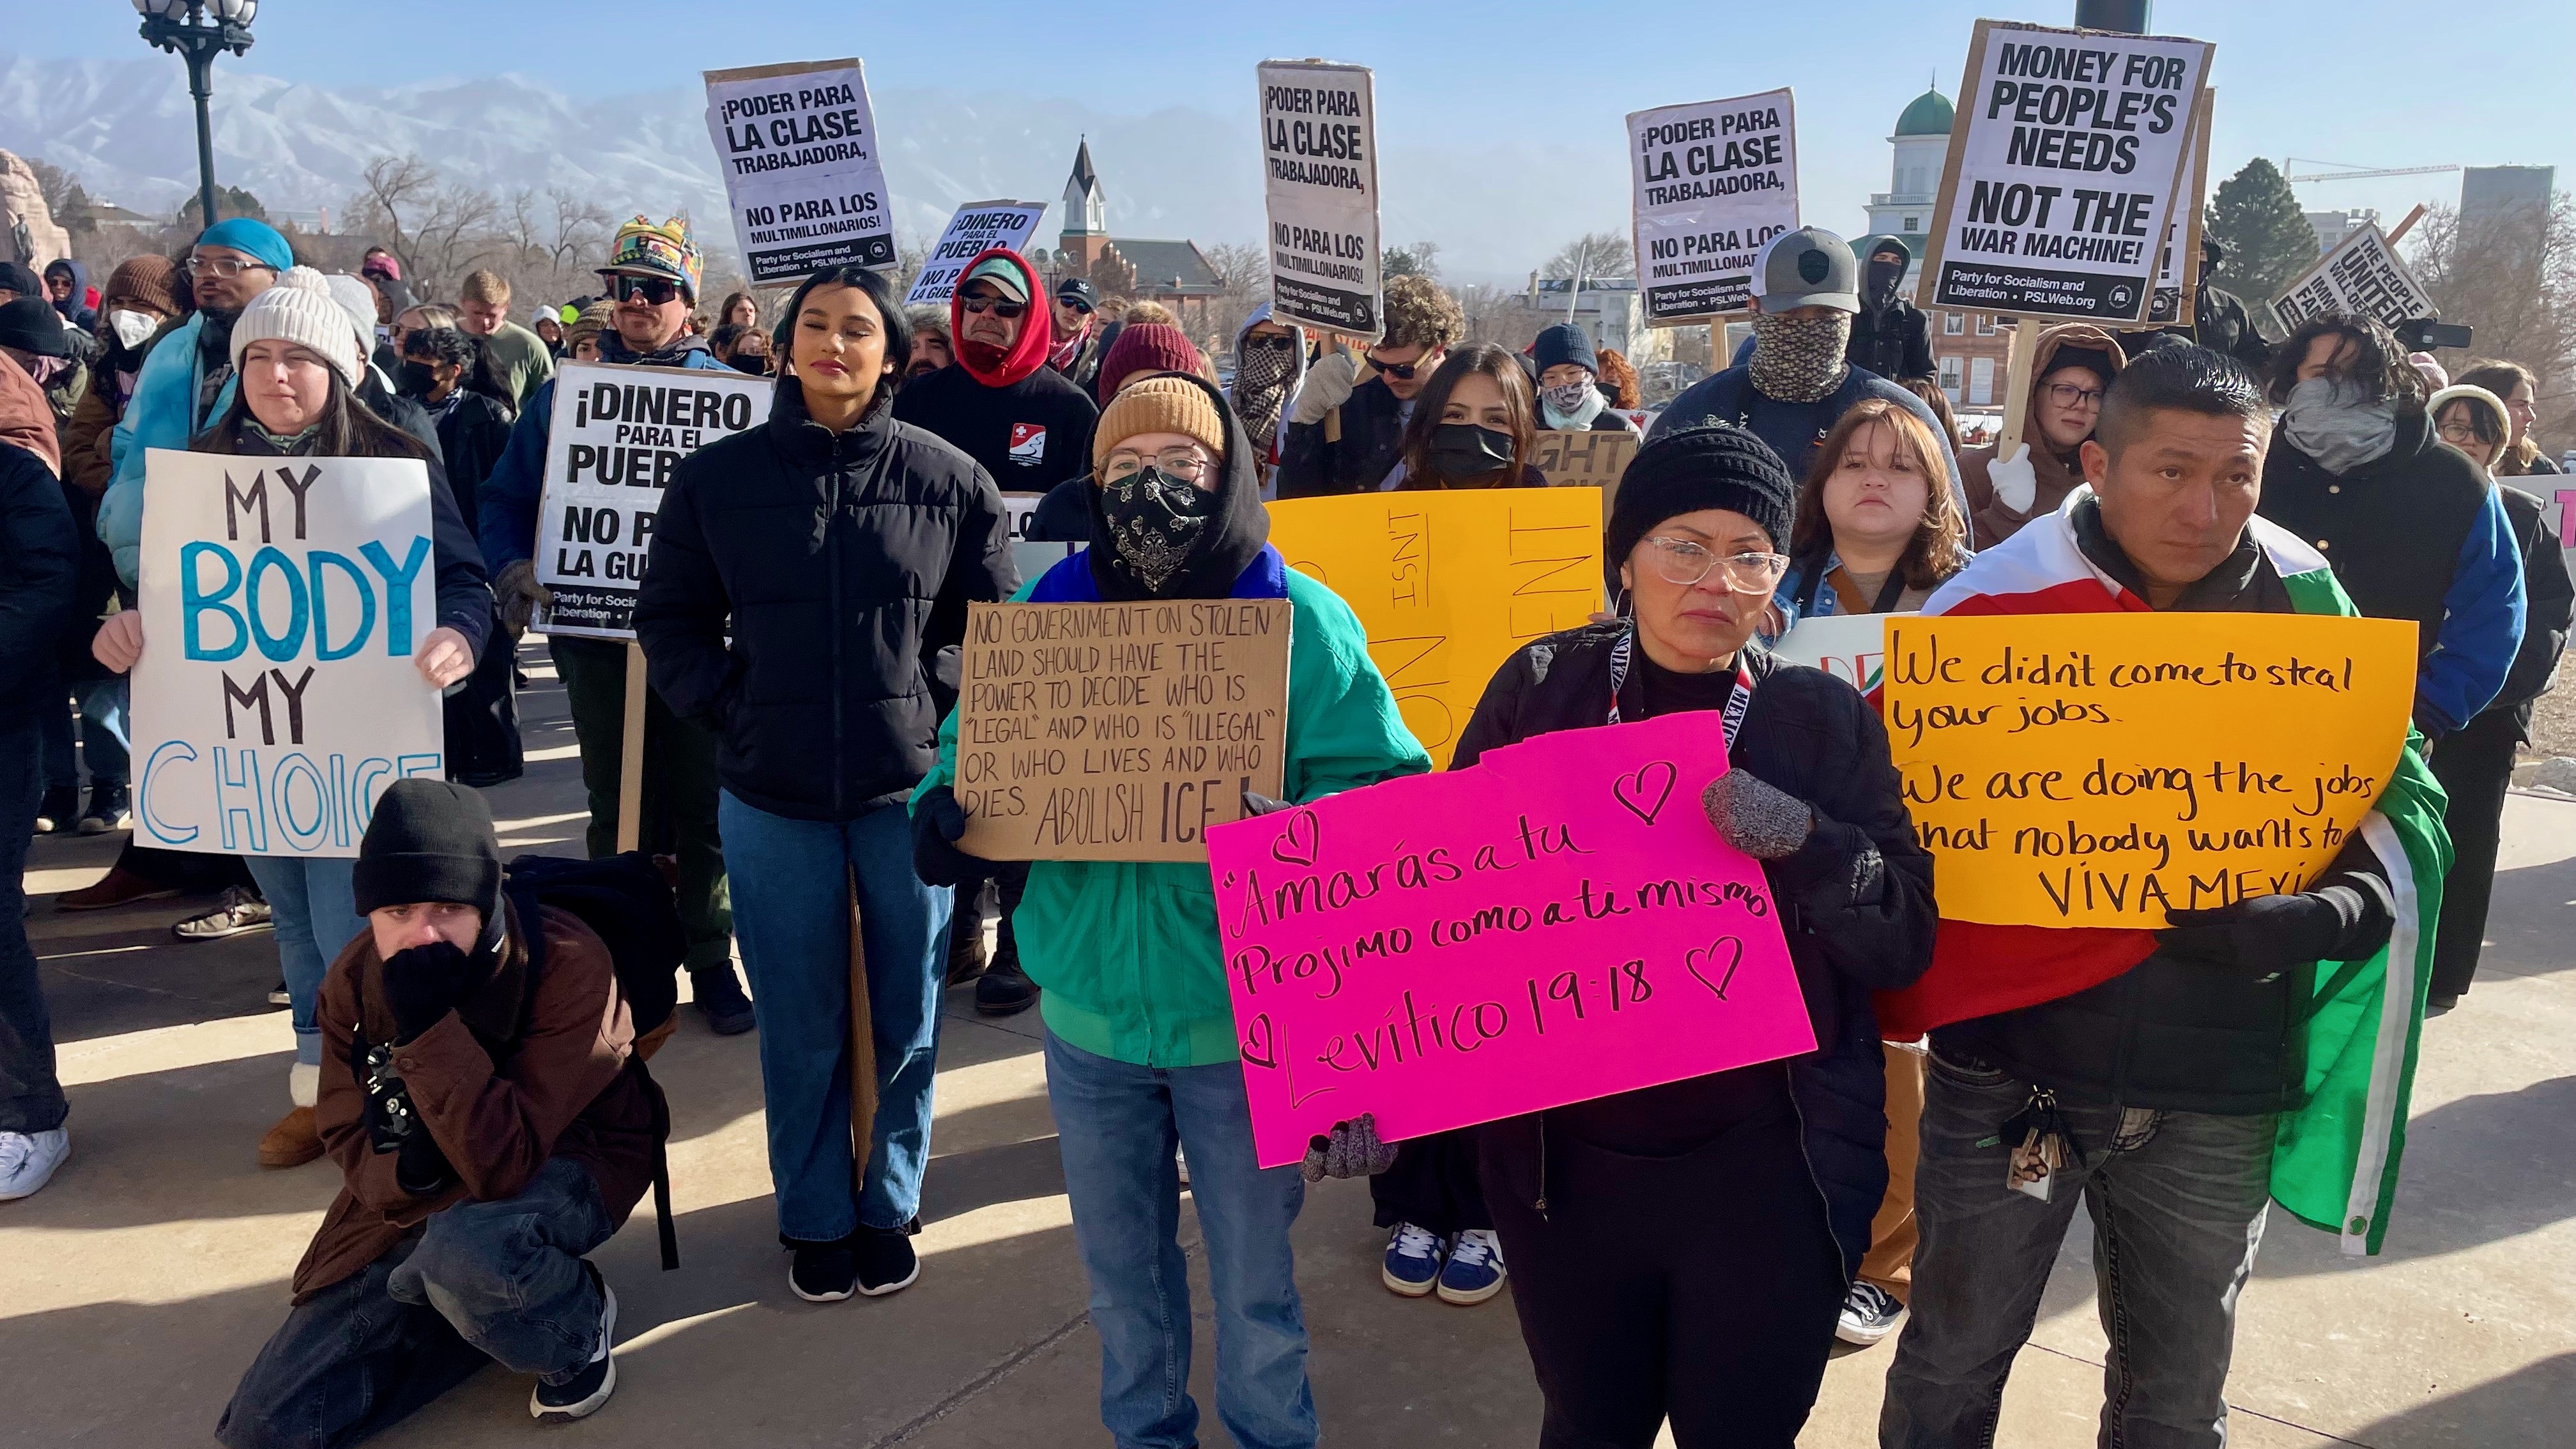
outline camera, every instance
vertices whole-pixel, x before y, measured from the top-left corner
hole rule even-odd
[[[366,1101],[366,1123],[374,1153],[394,1153],[420,1126],[416,1111],[408,1098],[406,1085],[393,1067],[393,1049],[386,1045],[371,1045],[364,1054],[362,1080]]]
[[[2429,352],[2442,348],[2470,349],[2473,345],[2474,330],[2466,325],[2444,323],[2432,318],[2410,318],[2396,324],[2392,330],[2397,339],[2411,352]]]

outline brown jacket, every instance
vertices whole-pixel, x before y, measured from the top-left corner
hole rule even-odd
[[[112,476],[112,435],[120,414],[112,399],[114,378],[94,377],[91,386],[84,392],[61,433],[64,450],[64,480],[97,497],[103,497]]]
[[[394,1053],[393,1062],[419,1115],[459,1179],[433,1198],[415,1198],[396,1185],[397,1154],[374,1152],[364,1120],[364,1094],[352,1062],[356,1038],[390,1043],[396,1026],[383,1004],[382,967],[370,936],[363,933],[343,950],[326,975],[317,1007],[324,1049],[317,1111],[324,1148],[344,1171],[344,1185],[293,1277],[298,1304],[374,1261],[433,1213],[467,1198],[493,1202],[517,1195],[551,1157],[565,1156],[589,1168],[612,1220],[620,1224],[652,1183],[658,1101],[646,1078],[624,1069],[634,1045],[631,1021],[603,941],[574,916],[551,907],[542,911],[546,952],[532,983],[515,908],[511,909],[510,940],[492,977],[457,1010]]]
[[[2036,487],[2029,511],[2017,513],[1999,498],[1988,471],[1999,450],[1994,443],[1960,450],[1958,457],[1969,505],[1972,547],[1980,551],[1998,545],[2032,519],[2053,514],[2082,479],[2079,465],[2054,453],[2038,425],[2039,381],[2047,376],[2055,353],[2064,345],[2105,351],[2115,375],[2126,363],[2122,349],[2107,331],[2084,323],[2066,323],[2041,331],[2033,352],[2032,387],[2023,425],[2023,440],[2030,445]]]

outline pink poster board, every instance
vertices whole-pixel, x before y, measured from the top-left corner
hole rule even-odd
[[[1555,733],[1487,753],[1473,769],[1403,778],[1209,831],[1210,864],[1260,1164],[1298,1162],[1312,1137],[1362,1112],[1373,1112],[1382,1138],[1398,1140],[1806,1052],[1815,1042],[1760,865],[1723,842],[1699,806],[1701,791],[1726,768],[1719,714],[1699,711],[1629,725]]]

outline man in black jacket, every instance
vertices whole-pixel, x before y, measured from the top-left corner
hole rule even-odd
[[[1865,252],[1860,293],[1861,309],[1853,321],[1845,360],[1890,381],[1902,383],[1932,378],[1935,367],[1926,315],[1900,294],[1904,275],[1913,258],[1909,246],[1895,234],[1870,238]]]
[[[950,299],[954,363],[903,385],[893,404],[895,418],[936,435],[982,466],[1003,493],[1038,494],[1088,471],[1091,429],[1098,412],[1087,393],[1048,364],[1054,336],[1043,290],[1034,268],[1014,251],[999,247],[978,255]]]
[[[2215,284],[2212,277],[2225,256],[2225,247],[2214,238],[2204,236],[2201,246],[2202,263],[2199,270],[2192,323],[2182,326],[2118,333],[2124,353],[2134,357],[2161,336],[2176,335],[2233,357],[2259,376],[2271,363],[2274,346],[2264,338],[2243,300]]]
[[[1359,362],[1341,351],[1324,356],[1308,373],[1291,404],[1286,441],[1273,479],[1279,499],[1377,491],[1399,458],[1403,430],[1414,399],[1465,329],[1459,304],[1428,277],[1404,276],[1388,281],[1381,301],[1385,332]]]
[[[78,562],[71,517],[63,492],[46,460],[24,448],[0,441],[0,1202],[41,1190],[68,1151],[67,1105],[56,1075],[50,1027],[34,954],[25,933],[24,866],[43,782],[38,705],[47,700],[59,711],[65,695],[54,679],[56,642],[72,604]]]

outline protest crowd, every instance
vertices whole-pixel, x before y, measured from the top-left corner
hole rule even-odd
[[[2136,279],[2198,251],[2179,320],[2150,325],[2145,302],[1996,304],[2015,349],[2001,436],[1969,446],[1935,377],[1928,308],[1955,306],[1969,201],[1944,194],[1932,255],[1780,216],[1669,317],[1750,324],[1726,364],[1643,413],[1629,362],[1572,321],[1517,349],[1474,339],[1451,291],[1369,260],[1352,279],[1275,250],[1276,296],[1212,339],[1002,244],[971,250],[930,298],[865,248],[754,274],[716,300],[691,226],[636,215],[596,258],[598,294],[544,306],[492,269],[420,296],[391,250],[327,274],[259,219],[217,219],[181,255],[0,273],[0,1199],[44,1190],[74,1139],[18,885],[38,837],[132,831],[105,877],[54,901],[66,913],[206,893],[182,941],[272,933],[294,1057],[256,1161],[339,1173],[340,1189],[213,1433],[235,1449],[357,1444],[497,1361],[545,1421],[599,1412],[617,1388],[617,1287],[590,1258],[647,1199],[671,1269],[667,1090],[648,1063],[674,1033],[756,1034],[780,1274],[809,1303],[896,1294],[916,1283],[945,990],[1042,1024],[1046,1090],[1101,1357],[1099,1419],[1127,1449],[1199,1443],[1183,1193],[1215,1304],[1215,1412],[1237,1445],[1292,1449],[1324,1434],[1290,1234],[1313,1182],[1367,1178],[1389,1293],[1517,1316],[1550,1447],[1793,1445],[1838,1341],[1884,1354],[1883,1449],[1984,1445],[2079,1203],[2089,1212],[2118,1349],[2103,1392],[2104,1444],[2223,1446],[2237,1301],[2267,1231],[2305,1223],[2368,1255],[2390,1234],[2410,1074],[2477,973],[2508,782],[2576,612],[2533,433],[2544,358],[2435,361],[2401,317],[2330,306],[2269,338],[2213,270],[2186,181]],[[2195,660],[2211,613],[2250,660],[2291,639],[2346,658],[2329,703],[2219,691],[2170,706],[2222,734],[2268,710],[2336,711],[2359,743],[2309,762],[2363,783],[2278,851],[2150,871],[2121,904],[2024,862],[2014,816],[1941,813],[1986,778],[2059,771],[2053,744],[1970,740],[1983,701],[1940,653],[2002,647],[2008,684],[2093,689],[2073,628]],[[586,805],[582,856],[506,859],[486,794],[529,770],[516,695],[547,664],[565,691]],[[381,695],[377,772],[254,756],[252,709],[270,747]],[[1558,603],[1533,602],[1512,510],[1551,496]],[[1399,645],[1431,592],[1455,692],[1428,694]],[[1412,969],[1440,1024],[1373,1035]],[[1264,86],[1350,84],[1357,68],[1272,62]],[[1470,823],[1485,804],[1519,823],[1503,854]],[[1452,554],[1386,552],[1407,519]],[[309,832],[288,781],[300,767],[323,803]],[[292,587],[292,638],[258,598]]]

